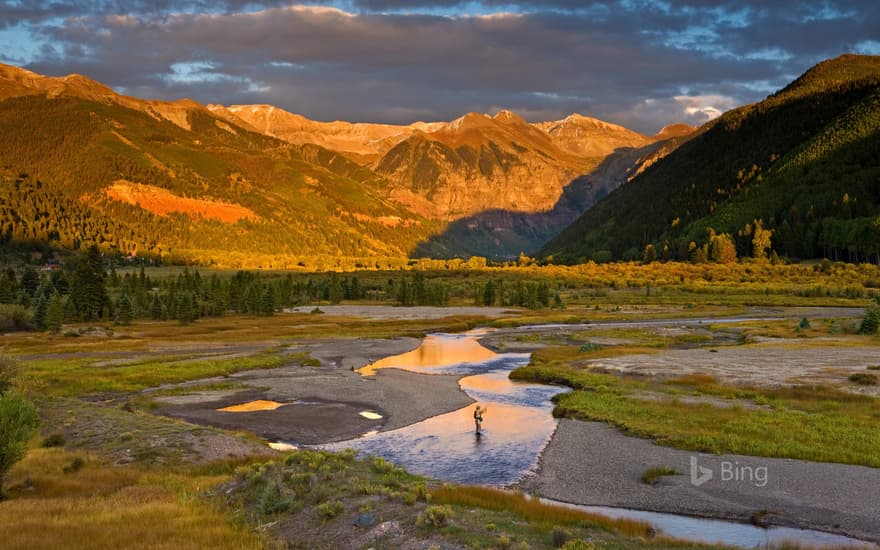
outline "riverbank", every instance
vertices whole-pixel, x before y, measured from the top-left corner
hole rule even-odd
[[[562,419],[541,458],[538,470],[519,484],[519,488],[550,498],[577,504],[611,506],[822,530],[880,543],[880,526],[877,522],[876,495],[880,494],[880,476],[876,469],[859,466],[735,455],[711,455],[662,447],[649,440],[628,436],[616,429],[601,423]],[[681,475],[664,476],[656,485],[644,484],[642,476],[653,467],[670,467]],[[698,486],[690,481],[691,457],[697,460],[697,473],[707,477],[705,467],[712,472],[712,477]],[[738,479],[727,479],[735,474]]]
[[[371,377],[364,377],[355,370],[381,358],[413,350],[421,343],[414,338],[374,339],[336,339],[304,342],[297,350],[306,352],[321,364],[313,366],[291,366],[237,373],[228,377],[196,381],[201,386],[231,381],[242,386],[234,389],[215,391],[205,391],[154,398],[159,404],[157,413],[191,422],[229,429],[246,430],[268,440],[307,445],[352,439],[370,431],[389,431],[462,408],[473,401],[458,386],[460,376],[426,375],[395,369],[383,369]],[[219,410],[256,401],[266,401],[283,406],[267,410],[252,410],[246,414]],[[375,413],[379,418],[364,417],[361,412]]]

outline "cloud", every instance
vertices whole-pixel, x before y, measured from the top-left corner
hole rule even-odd
[[[802,2],[797,8],[778,0],[760,2],[649,0],[568,1],[342,0],[338,2],[289,5],[281,1],[250,2],[243,0],[173,2],[164,0],[126,2],[106,0],[97,2],[30,3],[0,7],[0,25],[14,16],[32,35],[28,68],[50,74],[84,73],[129,94],[168,99],[185,96],[204,102],[241,103],[265,101],[316,119],[403,122],[419,119],[452,119],[467,111],[486,112],[503,105],[534,119],[561,118],[575,111],[621,123],[650,134],[669,122],[701,122],[727,108],[761,98],[819,60],[858,48],[874,48],[880,8],[876,2]]]

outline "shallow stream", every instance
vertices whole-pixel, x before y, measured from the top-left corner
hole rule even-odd
[[[368,377],[381,368],[395,368],[426,374],[448,374],[465,376],[460,380],[461,389],[488,410],[484,415],[483,434],[476,435],[473,414],[475,404],[392,431],[368,433],[357,439],[320,446],[328,450],[355,449],[363,453],[377,455],[404,466],[410,471],[440,480],[502,487],[511,485],[537,466],[539,457],[555,430],[557,422],[552,415],[552,396],[568,390],[561,387],[511,381],[508,376],[512,370],[529,362],[530,355],[526,353],[496,353],[481,345],[477,339],[486,332],[477,330],[461,334],[435,334],[427,336],[419,347],[412,351],[380,360],[361,369],[360,373]],[[629,518],[649,522],[660,532],[680,539],[749,548],[787,541],[809,546],[873,548],[877,546],[854,539],[817,531],[775,527],[766,529],[735,522],[610,507],[567,505],[613,517]]]

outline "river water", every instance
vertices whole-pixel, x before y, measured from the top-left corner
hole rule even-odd
[[[552,416],[552,396],[567,390],[561,387],[511,381],[509,375],[510,371],[529,362],[529,354],[495,353],[479,344],[476,338],[482,333],[473,331],[462,335],[442,334],[429,335],[416,350],[378,361],[361,369],[361,374],[370,375],[380,368],[398,368],[426,374],[448,374],[465,376],[459,381],[461,389],[485,408],[482,434],[475,434],[473,414],[475,404],[397,430],[368,434],[358,439],[324,446],[329,449],[353,448],[365,453],[377,455],[407,467],[410,471],[443,480],[464,483],[503,486],[512,484],[537,465],[538,457],[555,430],[557,421]]]
[[[536,467],[540,456],[555,430],[557,421],[552,416],[552,397],[568,389],[562,387],[511,381],[508,374],[515,368],[528,364],[531,355],[520,353],[496,353],[481,345],[478,340],[486,331],[476,330],[461,334],[435,334],[427,336],[419,347],[412,351],[380,360],[361,369],[361,374],[368,377],[383,368],[396,368],[426,374],[448,374],[464,376],[460,381],[461,389],[488,410],[484,415],[483,434],[476,436],[473,415],[474,405],[433,417],[406,427],[386,432],[371,432],[357,439],[320,446],[329,450],[354,449],[366,454],[378,455],[406,467],[409,471],[445,481],[503,487],[514,483]],[[849,538],[817,531],[775,527],[765,529],[741,523],[610,507],[568,505],[608,516],[647,521],[664,534],[689,541],[726,544],[743,548],[750,548],[788,541],[808,546],[863,548],[878,548],[874,545]]]

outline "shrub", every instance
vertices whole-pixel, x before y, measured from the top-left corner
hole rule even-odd
[[[18,374],[18,367],[14,360],[7,356],[0,355],[0,397],[12,389],[13,383]]]
[[[23,306],[14,304],[0,304],[0,331],[5,332],[30,330],[34,329],[32,315],[31,311]]]
[[[390,462],[381,457],[373,456],[370,461],[372,471],[376,473],[380,473],[387,474],[394,473],[397,468]]]
[[[290,510],[293,503],[290,498],[285,498],[282,494],[280,486],[276,482],[271,482],[266,487],[261,495],[260,504],[260,509],[263,514],[270,515],[286,512]]]
[[[554,529],[551,535],[552,541],[553,546],[557,548],[561,548],[565,546],[568,542],[571,536],[570,532],[566,530],[562,529]]]
[[[430,527],[439,528],[448,525],[449,521],[454,517],[454,513],[451,507],[444,505],[433,505],[428,507],[416,517],[416,524],[421,527]]]
[[[657,484],[662,477],[667,476],[679,475],[681,473],[670,467],[666,466],[659,467],[653,467],[647,470],[641,477],[641,481],[646,484],[653,485]]]
[[[344,509],[344,504],[340,501],[336,500],[319,504],[316,508],[318,515],[324,519],[332,519],[339,515]]]
[[[854,383],[867,386],[870,385],[878,385],[878,378],[876,375],[869,373],[856,373],[849,376],[849,380]]]
[[[867,308],[866,313],[859,328],[859,334],[876,334],[880,328],[880,306],[872,305]]]
[[[80,457],[76,457],[62,467],[63,473],[67,474],[74,473],[82,469],[85,465],[85,461]]]
[[[0,500],[3,496],[3,482],[6,474],[26,453],[28,440],[34,435],[39,424],[39,419],[36,408],[31,402],[13,393],[12,389],[17,371],[17,367],[13,361],[4,357],[0,357]]]
[[[42,446],[46,448],[56,447],[60,447],[64,446],[66,442],[64,437],[62,433],[58,432],[54,432],[46,437],[42,442]]]

